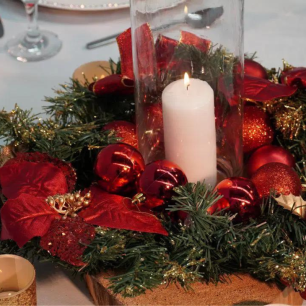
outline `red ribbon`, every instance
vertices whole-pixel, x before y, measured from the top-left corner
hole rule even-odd
[[[181,31],[181,39],[178,41],[168,37],[160,35],[155,43],[150,26],[148,24],[144,24],[135,30],[135,38],[137,41],[136,59],[138,63],[138,73],[140,77],[142,76],[155,75],[158,69],[162,69],[166,68],[171,69],[171,63],[175,63],[174,57],[175,49],[180,43],[194,46],[201,51],[206,53],[209,49],[211,45],[210,41],[185,31]],[[130,28],[117,37],[117,41],[121,57],[121,69],[122,75],[125,75],[130,78],[134,78],[133,69],[132,40],[131,31]]]

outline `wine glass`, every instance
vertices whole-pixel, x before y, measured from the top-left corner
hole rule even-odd
[[[8,53],[19,61],[24,62],[34,61],[38,61],[46,59],[51,57],[55,55],[60,51],[62,44],[57,35],[53,33],[48,31],[44,31],[40,30],[37,24],[38,6],[38,0],[21,0],[23,1],[28,18],[28,28],[26,32],[21,33],[9,41],[6,45],[6,49]]]

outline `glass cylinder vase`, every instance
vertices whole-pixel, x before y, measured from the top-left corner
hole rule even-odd
[[[133,60],[136,90],[136,117],[139,148],[147,163],[162,159],[166,159],[178,165],[186,174],[189,182],[205,181],[213,186],[219,181],[227,177],[242,175],[243,154],[242,145],[242,94],[244,57],[243,48],[243,0],[131,0],[132,41],[133,47]]]

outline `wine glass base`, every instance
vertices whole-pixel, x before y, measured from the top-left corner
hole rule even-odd
[[[52,57],[58,53],[62,47],[62,43],[59,39],[56,34],[48,31],[40,31],[41,35],[39,39],[34,42],[30,42],[27,38],[27,33],[25,32],[18,35],[6,43],[6,48],[7,52],[13,57],[19,61],[24,62],[41,61]]]

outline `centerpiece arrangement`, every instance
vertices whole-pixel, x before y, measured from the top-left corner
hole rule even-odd
[[[45,98],[48,103],[43,118],[17,106],[10,112],[4,110],[0,112],[0,137],[7,142],[0,154],[1,216],[1,232],[0,253],[15,253],[28,258],[36,258],[54,262],[80,273],[94,274],[108,270],[117,271],[110,281],[111,290],[126,297],[136,296],[163,284],[177,283],[188,290],[195,282],[219,284],[229,281],[231,274],[247,273],[263,281],[270,281],[291,286],[305,297],[306,281],[306,258],[305,245],[306,224],[305,203],[302,197],[306,181],[305,170],[305,134],[306,68],[291,66],[285,62],[282,70],[266,69],[254,60],[254,56],[247,57],[243,67],[242,31],[242,1],[224,1],[224,6],[197,11],[192,0],[189,6],[179,4],[173,8],[162,8],[164,15],[156,14],[147,7],[144,14],[141,0],[132,0],[132,27],[120,35],[117,40],[121,56],[119,64],[110,61],[111,74],[102,79],[92,80],[84,79],[84,84],[74,80],[58,89],[54,98]],[[170,27],[158,26],[171,11],[177,21]],[[196,25],[190,21],[195,15],[206,16],[206,24]],[[197,33],[205,27],[204,36]],[[185,29],[176,26],[183,22]],[[214,34],[215,40],[209,37],[209,33]],[[167,37],[161,30],[169,32]]]

